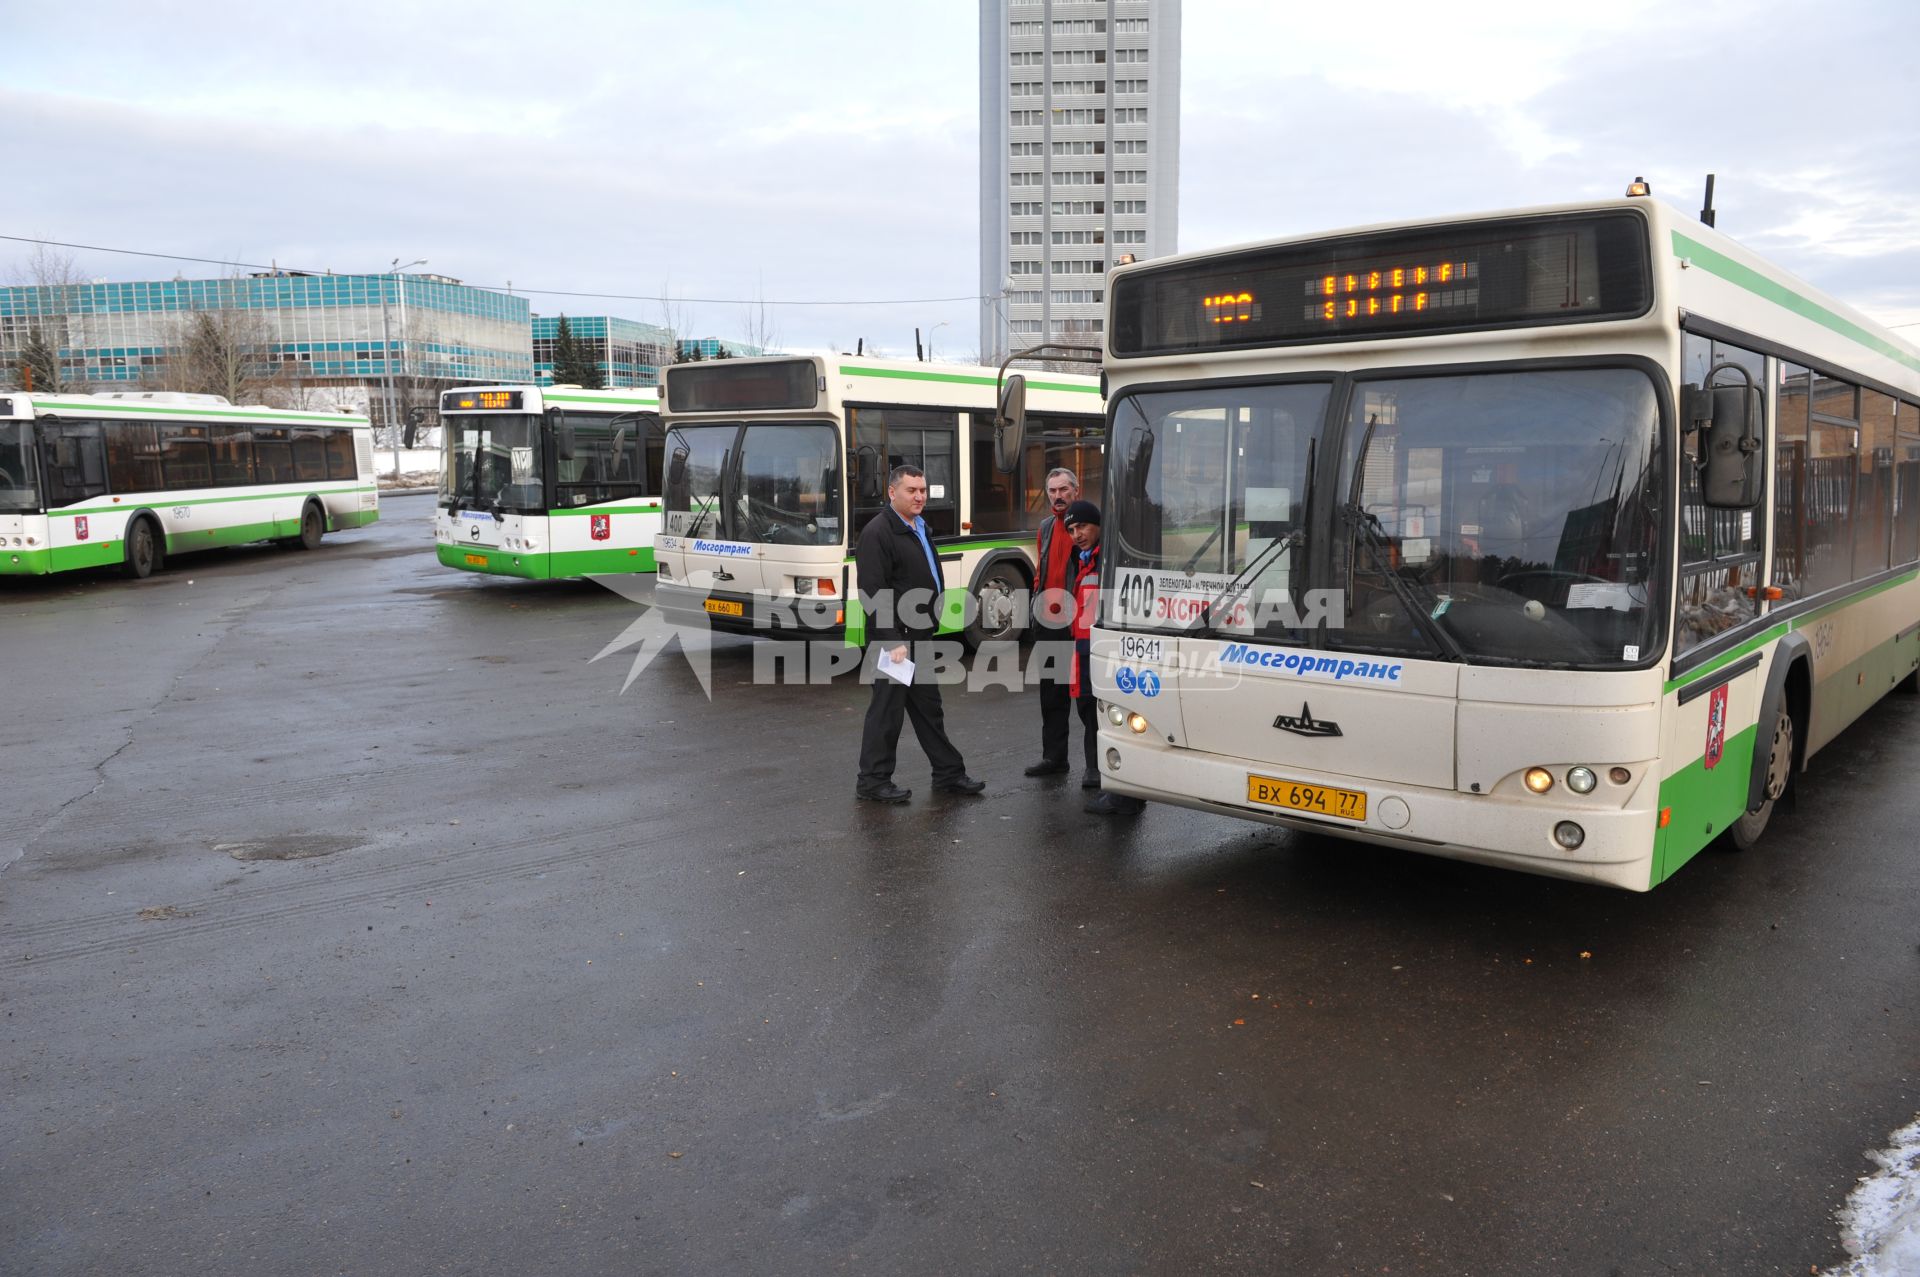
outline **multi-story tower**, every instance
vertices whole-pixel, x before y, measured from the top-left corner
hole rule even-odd
[[[1044,341],[1101,344],[1105,271],[1126,252],[1140,258],[1173,253],[1177,247],[1181,0],[981,0],[980,57],[981,104],[980,233],[981,349],[983,360]]]

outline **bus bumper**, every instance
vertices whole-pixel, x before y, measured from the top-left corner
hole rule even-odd
[[[1640,891],[1650,890],[1658,814],[1652,805],[1659,788],[1652,768],[1639,769],[1624,807],[1599,801],[1574,803],[1533,795],[1476,794],[1381,782],[1200,753],[1149,741],[1104,721],[1099,742],[1103,788],[1123,795],[1351,840],[1533,873]],[[1368,800],[1365,821],[1312,816],[1255,804],[1248,799],[1249,778],[1255,775],[1365,792]],[[1569,852],[1554,840],[1555,827],[1562,822],[1575,822],[1584,834],[1580,847]]]
[[[653,595],[654,604],[671,624],[777,639],[839,639],[844,633],[846,612],[844,600],[717,591],[657,578]]]

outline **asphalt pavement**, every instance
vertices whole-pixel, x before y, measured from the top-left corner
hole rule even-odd
[[[485,580],[436,564],[427,497],[387,497],[382,522],[303,554],[265,546],[180,559],[146,583],[91,576],[0,583],[0,662],[9,730],[0,746],[0,1064],[0,1269],[8,1273],[988,1273],[1805,1274],[1843,1259],[1832,1214],[1888,1135],[1920,1110],[1920,699],[1889,698],[1822,754],[1754,853],[1708,852],[1652,894],[1633,895],[1347,844],[1159,806],[1134,821],[1084,815],[1075,778],[1028,780],[1040,715],[1031,694],[948,695],[948,724],[986,795],[935,798],[909,731],[897,779],[917,793],[899,809],[851,800],[865,689],[855,684],[755,686],[752,641],[715,640],[711,697],[671,653],[627,681],[631,651],[593,661],[643,610],[600,585]]]

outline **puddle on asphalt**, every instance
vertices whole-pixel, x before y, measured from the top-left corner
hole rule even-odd
[[[212,849],[242,861],[292,860],[322,857],[364,846],[364,840],[341,836],[319,835],[289,835],[269,840],[222,842],[212,844]]]

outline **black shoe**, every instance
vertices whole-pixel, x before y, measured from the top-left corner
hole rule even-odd
[[[1069,764],[1064,761],[1047,759],[1043,759],[1026,767],[1023,774],[1028,777],[1038,777],[1065,773],[1070,770]]]
[[[1089,772],[1083,775],[1080,787],[1084,790],[1098,790],[1101,786],[1100,775],[1096,772]]]
[[[934,792],[967,795],[976,795],[982,793],[986,787],[984,782],[964,775],[943,781],[936,781],[933,786]]]
[[[1088,813],[1106,815],[1138,815],[1144,808],[1145,804],[1143,800],[1108,792],[1102,792],[1091,799],[1084,805],[1083,810]]]
[[[889,783],[872,788],[856,788],[856,799],[880,803],[895,804],[907,803],[911,796],[911,790]]]

